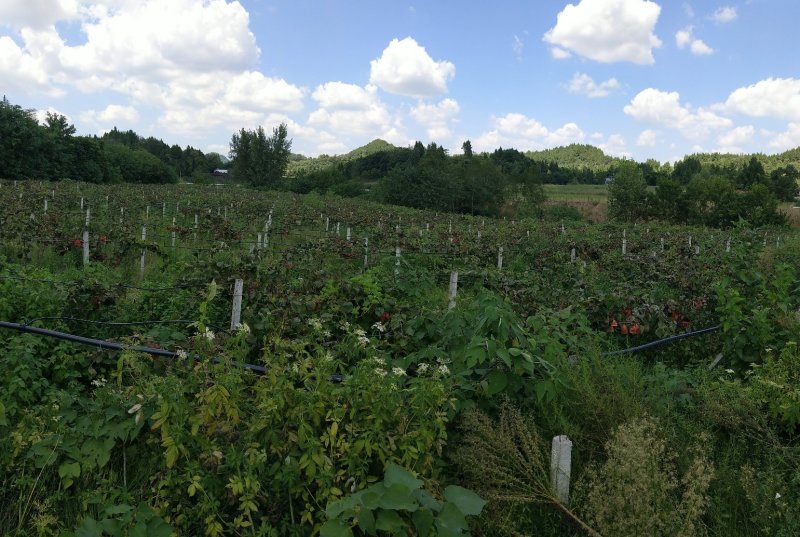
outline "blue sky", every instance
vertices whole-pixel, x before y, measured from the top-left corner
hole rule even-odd
[[[457,2],[453,0],[429,2],[293,0],[265,1],[185,0],[0,0],[0,90],[14,105],[66,115],[82,134],[99,134],[115,126],[175,143],[226,153],[233,131],[287,122],[294,151],[309,155],[343,153],[380,136],[396,145],[435,141],[457,154],[467,138],[476,150],[490,151],[500,146],[528,150],[585,142],[616,156],[673,161],[690,152],[705,151],[777,153],[800,145],[800,60],[796,45],[800,3],[795,0],[692,1],[610,0]]]

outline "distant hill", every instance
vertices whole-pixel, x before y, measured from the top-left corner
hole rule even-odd
[[[386,151],[397,149],[397,147],[381,139],[376,139],[343,155],[321,155],[317,157],[308,157],[293,154],[290,160],[287,173],[290,177],[302,172],[307,172],[321,169],[338,164],[364,157],[382,151]]]
[[[576,169],[586,168],[596,171],[604,171],[619,162],[619,158],[606,155],[602,150],[592,145],[580,144],[571,144],[571,145],[538,151],[529,151],[524,154],[533,160],[539,161],[554,162],[560,167]]]

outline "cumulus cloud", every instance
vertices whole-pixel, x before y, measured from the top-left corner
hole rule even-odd
[[[736,127],[720,135],[717,140],[719,148],[719,152],[730,153],[745,153],[744,146],[752,141],[755,131],[752,125]]]
[[[693,111],[687,106],[681,105],[679,92],[666,92],[651,88],[647,88],[636,95],[630,103],[624,107],[624,113],[639,121],[679,130],[687,138],[693,140],[701,140],[707,137],[711,131],[732,127],[732,121],[704,108],[698,108]]]
[[[775,134],[769,142],[769,146],[779,151],[783,151],[800,146],[800,122],[792,122],[787,125],[787,129],[783,132]]]
[[[688,47],[691,52],[696,55],[709,55],[713,53],[713,49],[700,39],[697,39],[693,34],[693,26],[689,26],[675,33],[676,44],[680,50]]]
[[[555,58],[565,57],[565,51],[571,51],[581,56],[600,62],[630,62],[638,64],[651,64],[655,61],[652,53],[653,49],[661,46],[661,40],[653,33],[661,10],[660,5],[648,0],[581,0],[577,5],[569,4],[559,13],[555,26],[545,33],[543,40],[555,47],[551,52]]]
[[[139,115],[137,110],[133,106],[110,104],[105,109],[98,111],[91,109],[81,113],[80,117],[82,121],[93,124],[106,127],[121,125],[129,125],[138,121]]]
[[[389,127],[392,123],[392,117],[387,107],[377,96],[377,90],[375,86],[369,85],[363,88],[357,85],[340,82],[328,82],[317,87],[311,97],[321,105],[308,116],[308,125],[318,128],[331,130],[346,135],[372,135],[377,136]]]
[[[713,13],[712,17],[715,22],[724,24],[725,23],[731,22],[736,19],[738,15],[735,7],[728,6],[724,6],[719,8]]]
[[[789,120],[800,120],[800,79],[790,78],[769,78],[749,86],[738,88],[730,94],[725,103],[715,106],[716,109],[739,113],[755,117],[770,117]]]
[[[567,123],[561,127],[554,130],[549,129],[535,119],[518,113],[510,113],[500,117],[492,117],[492,130],[484,133],[473,142],[473,146],[476,151],[491,151],[500,147],[513,147],[521,151],[530,150],[535,150],[583,142],[587,135],[574,123]]]
[[[228,3],[223,0],[200,2],[189,0],[175,0],[168,2],[149,0],[127,5],[105,14],[100,9],[98,19],[84,21],[82,29],[86,36],[86,43],[77,46],[64,48],[61,53],[61,60],[66,71],[72,75],[128,73],[144,76],[150,79],[171,79],[177,72],[192,71],[235,70],[247,68],[256,62],[260,53],[249,27],[249,14],[238,2]]]
[[[387,92],[402,95],[420,97],[429,97],[447,92],[447,83],[455,74],[455,67],[453,63],[446,61],[434,61],[424,48],[412,38],[408,37],[402,40],[393,39],[383,52],[380,58],[371,61],[370,83],[376,85]]]
[[[454,99],[446,98],[438,103],[432,104],[420,103],[410,111],[410,115],[417,123],[425,127],[429,141],[433,141],[439,143],[452,137],[451,124],[456,118],[460,110],[458,103]]]
[[[79,7],[77,0],[28,0],[22,1],[9,0],[0,3],[0,25],[7,25],[19,28],[25,27],[32,28],[45,28],[58,21],[72,19],[78,17]]]
[[[628,151],[625,139],[621,134],[611,134],[605,142],[599,143],[598,146],[605,153],[609,155],[624,158],[632,158],[632,153]]]
[[[18,46],[14,40],[7,36],[0,36],[0,80],[3,80],[3,91],[13,91],[23,93],[29,93],[33,91],[37,91],[52,95],[63,93],[50,83],[46,67],[41,57],[36,57],[26,50]]]
[[[657,132],[651,129],[646,129],[641,132],[637,138],[636,145],[642,147],[653,147],[656,145],[658,136]]]
[[[614,77],[598,84],[588,74],[582,73],[575,73],[569,83],[567,87],[570,93],[581,94],[593,98],[605,97],[620,89],[620,84]]]

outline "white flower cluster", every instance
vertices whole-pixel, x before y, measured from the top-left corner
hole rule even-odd
[[[100,377],[100,378],[92,380],[91,384],[96,387],[102,387],[106,385],[107,381],[104,377]]]
[[[322,330],[323,326],[320,320],[316,317],[311,317],[313,318],[308,319],[307,324],[312,328],[317,331]]]
[[[393,367],[392,369],[392,373],[397,376],[406,376],[406,372],[403,368],[397,367]]]
[[[372,328],[376,329],[379,333],[384,333],[386,329],[386,325],[378,321],[372,325]]]
[[[179,348],[176,352],[177,357],[180,359],[184,360],[188,358],[188,354],[186,350],[180,349]]]
[[[239,323],[237,327],[237,332],[241,334],[249,334],[251,331],[250,327],[245,323]]]
[[[420,375],[424,375],[429,369],[429,364],[424,362],[417,365],[417,373]]]
[[[387,371],[385,369],[381,368],[375,368],[374,371],[378,375],[383,377],[387,375]]]
[[[213,331],[206,327],[204,332],[203,335],[207,340],[212,341],[215,339],[215,335]]]

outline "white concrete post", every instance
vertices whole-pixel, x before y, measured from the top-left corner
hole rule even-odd
[[[503,262],[503,248],[501,245],[498,249],[497,268],[498,270],[502,270]]]
[[[88,265],[89,261],[89,232],[87,228],[83,232],[82,242],[83,252],[83,264],[84,266]]]
[[[231,330],[237,330],[240,324],[243,289],[243,279],[235,279],[233,298],[231,320]]]
[[[368,237],[365,237],[364,242],[364,267],[366,268],[368,265]]]
[[[450,275],[449,290],[449,298],[448,309],[453,309],[456,305],[456,301],[458,282],[458,271],[452,271]]]
[[[400,251],[400,247],[396,245],[395,252],[396,261],[395,264],[395,275],[399,275],[400,259],[401,254]]]
[[[565,435],[559,435],[552,438],[550,476],[552,489],[559,501],[564,505],[569,505],[569,491],[571,472],[571,455],[572,441]]]

